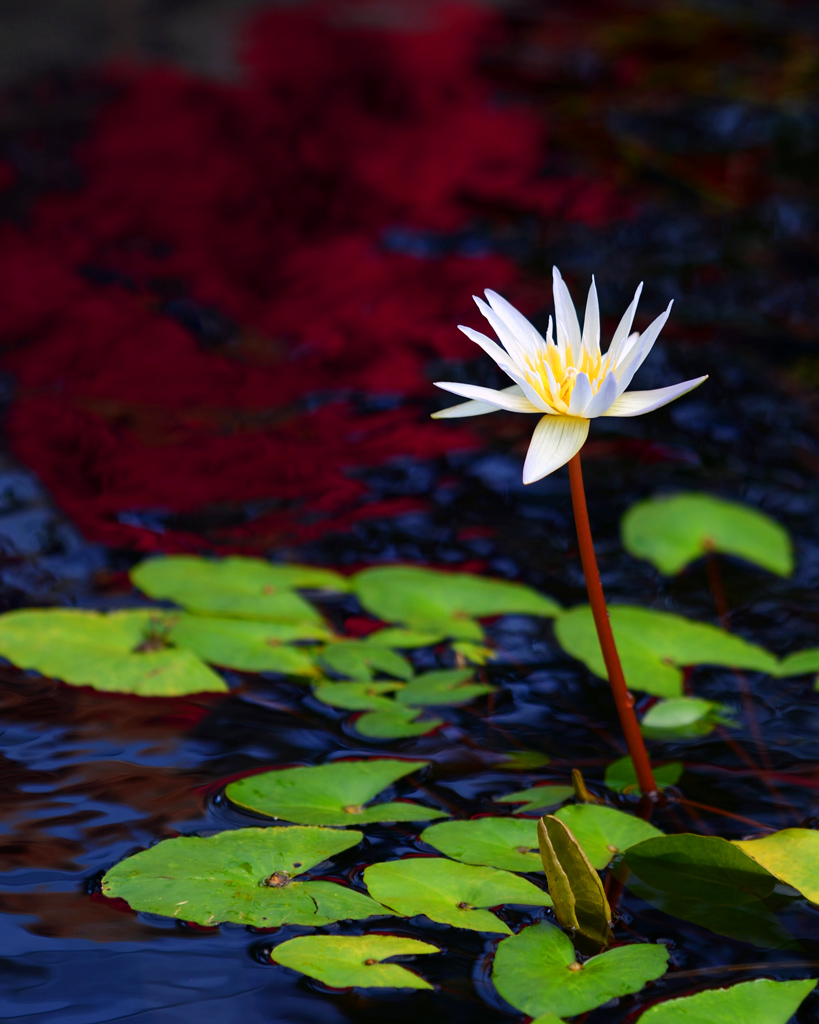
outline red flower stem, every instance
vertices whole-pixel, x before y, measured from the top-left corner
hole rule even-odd
[[[579,452],[568,463],[574,515],[582,564],[591,608],[611,688],[629,753],[635,769],[640,790],[644,795],[653,796],[657,790],[649,758],[634,710],[634,700],[627,687],[612,631],[595,555],[586,502]]]

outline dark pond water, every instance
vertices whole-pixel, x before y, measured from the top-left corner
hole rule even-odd
[[[648,389],[708,372],[706,387],[648,419],[597,421],[584,453],[587,493],[607,597],[715,622],[718,612],[703,563],[670,580],[623,552],[617,531],[622,513],[637,499],[669,489],[705,490],[760,507],[789,528],[796,546],[797,572],[787,581],[726,558],[719,562],[732,630],[782,655],[817,643],[819,567],[816,316],[819,292],[819,225],[813,176],[819,141],[817,24],[809,6],[680,7],[677,15],[593,7],[527,12],[486,58],[498,88],[525,96],[550,124],[546,179],[574,175],[623,190],[623,211],[572,219],[479,206],[463,224],[378,229],[382,249],[430,261],[444,250],[500,253],[544,291],[552,260],[577,284],[596,271],[605,313],[614,320],[635,282],[645,277],[651,311],[675,296],[677,325],[640,372],[638,386]],[[431,768],[390,792],[464,817],[499,812],[493,798],[544,780],[565,781],[576,766],[599,792],[605,766],[625,752],[607,687],[559,650],[548,622],[508,615],[487,626],[499,659],[485,670],[498,694],[448,714],[448,725],[420,739],[363,744],[344,714],[319,703],[302,686],[274,677],[229,674],[230,696],[159,700],[130,698],[68,687],[7,666],[0,668],[2,1019],[18,1022],[344,1022],[491,1022],[516,1019],[489,983],[494,940],[416,919],[388,929],[437,943],[445,953],[424,966],[435,993],[334,992],[269,962],[270,947],[307,929],[197,928],[130,911],[99,893],[99,878],[113,863],[161,838],[261,823],[224,801],[225,781],[255,769],[378,754],[427,759]],[[258,472],[270,481],[251,494],[252,464],[232,504],[214,495],[211,478],[236,472],[233,450],[191,469],[185,453],[198,444],[201,394],[179,402],[167,444],[152,448],[134,406],[149,401],[163,366],[139,396],[83,394],[85,340],[55,341],[48,333],[68,308],[54,307],[49,322],[5,327],[9,451],[0,469],[1,606],[66,604],[108,609],[139,603],[124,574],[147,550],[241,550],[349,569],[392,560],[463,569],[527,581],[569,606],[586,600],[564,471],[525,489],[519,477],[530,421],[502,414],[473,421],[473,443],[448,450],[448,425],[423,423],[436,401],[429,385],[407,396],[352,376],[300,392],[301,409],[342,402],[365,424],[403,409],[406,433],[391,432],[388,449],[358,458],[333,445],[333,422],[281,456],[259,447]],[[819,697],[808,677],[780,680],[699,667],[688,676],[689,691],[727,704],[735,722],[702,738],[651,746],[657,760],[682,759],[686,772],[653,819],[659,828],[740,838],[790,826],[819,827]],[[652,908],[625,889],[615,934],[667,943],[672,954],[669,974],[640,993],[588,1014],[588,1024],[626,1024],[652,999],[752,977],[806,977],[819,975],[818,911],[790,910],[783,919],[802,949],[776,952],[721,937]],[[93,137],[95,118],[121,84],[77,79],[38,81],[9,98],[2,139],[19,178],[4,202],[9,221],[49,251],[59,234],[38,236],[36,203],[52,194],[84,195],[77,140]],[[213,298],[158,303],[152,267],[126,287],[98,272],[103,244],[95,235],[95,271],[82,251],[64,258],[102,304],[131,302],[127,289],[160,321],[181,324],[197,353],[247,364],[250,347],[233,347],[236,315],[225,288],[223,312]],[[364,845],[335,858],[326,876],[360,887],[365,864],[425,851],[414,825],[363,826]],[[337,477],[356,483],[335,506],[319,488],[301,505],[276,477],[297,460],[345,462]],[[495,383],[487,365],[434,346],[423,355],[425,378]],[[141,497],[139,478],[129,494],[118,470],[135,466],[116,431],[135,433],[170,482]],[[354,631],[362,612],[350,597],[322,604],[333,624]],[[546,768],[516,772],[500,768],[502,756],[518,749],[546,754]],[[87,416],[105,419],[110,437],[59,418],[64,394]],[[819,997],[813,995],[796,1015],[800,1024],[819,1020]],[[385,929],[378,922],[328,926],[328,934]],[[167,371],[180,388],[188,382],[177,352]],[[450,655],[413,654],[418,668],[431,668]],[[162,452],[180,445],[178,482]],[[275,364],[282,375],[303,357],[299,348]],[[415,439],[433,428],[435,450]],[[534,919],[508,910],[510,926]],[[221,102],[203,89],[202,105]]]

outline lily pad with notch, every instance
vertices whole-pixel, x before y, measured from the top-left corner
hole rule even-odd
[[[364,872],[364,880],[372,897],[405,917],[424,915],[432,921],[476,931],[511,934],[509,927],[486,908],[507,904],[547,907],[553,905],[549,895],[529,881],[509,872],[435,857],[413,857],[370,865]]]
[[[348,590],[348,581],[337,573],[315,567],[294,565],[276,565],[262,560],[235,555],[222,559],[209,559],[186,555],[173,555],[148,559],[132,569],[130,575],[134,584],[150,597],[172,601],[190,611],[233,618],[308,623],[324,623],[315,607],[296,592],[296,588],[341,591]]]
[[[333,682],[324,680],[313,688],[313,695],[322,702],[338,709],[356,711],[366,711],[380,709],[389,710],[395,707],[395,703],[389,696],[405,684],[389,681],[343,682]]]
[[[143,609],[104,613],[75,609],[24,609],[0,614],[0,654],[19,667],[33,670],[73,685],[90,686],[98,690],[155,697],[169,697],[204,692],[228,692],[228,687],[224,680],[190,651],[168,648],[165,640],[166,628],[162,611]]]
[[[665,1001],[648,1008],[638,1019],[638,1024],[736,1024],[741,1021],[756,1024],[786,1024],[817,984],[816,980],[777,981],[760,978],[722,988],[712,989]]]
[[[694,738],[708,734],[719,724],[729,724],[730,720],[723,704],[702,698],[687,696],[680,696],[659,701],[650,708],[641,721],[641,731],[649,738],[660,740],[674,740]]]
[[[611,623],[627,682],[631,689],[663,697],[678,697],[682,695],[682,667],[699,665],[710,665],[749,669],[770,674],[776,672],[778,660],[766,650],[711,624],[694,621],[672,613],[626,605],[613,605],[610,609]],[[557,617],[554,629],[559,643],[567,653],[581,661],[598,677],[608,679],[589,605],[573,607]]]
[[[311,977],[333,988],[341,989],[350,987],[432,989],[431,984],[399,964],[383,963],[391,957],[428,954],[440,952],[438,947],[418,940],[393,935],[374,934],[361,936],[323,935],[299,936],[276,946],[270,954],[273,961]]]
[[[734,845],[755,862],[782,882],[796,889],[814,904],[819,904],[819,832],[812,829],[790,828],[754,840],[732,841]]]
[[[530,819],[510,817],[482,817],[464,821],[444,822],[427,827],[421,834],[421,840],[449,857],[468,864],[483,865],[509,871],[528,872],[540,872],[543,868],[537,845],[537,825]]]
[[[577,960],[571,941],[561,930],[544,920],[501,941],[495,954],[492,975],[493,982],[500,995],[515,1009],[532,1017],[553,1014],[554,1019],[579,1015],[595,1009],[615,998],[639,992],[648,983],[662,976],[667,969],[668,951],[664,946],[646,943],[638,943],[620,946],[581,962]]]
[[[325,666],[340,675],[364,682],[371,680],[377,672],[404,680],[412,679],[414,671],[411,663],[393,650],[363,641],[353,640],[345,640],[329,644],[321,651],[320,660]]]
[[[405,801],[383,803],[367,806],[379,793],[396,781],[428,765],[427,761],[410,761],[382,758],[371,758],[367,760],[336,761],[317,766],[288,768],[268,771],[231,782],[226,789],[226,795],[234,804],[266,816],[307,825],[349,825],[388,821],[419,821],[448,816],[447,812]]]
[[[635,768],[630,757],[626,756],[613,762],[606,767],[604,777],[605,784],[611,791],[628,793],[637,790],[639,786]],[[655,780],[660,790],[677,784],[685,768],[682,762],[675,761],[662,764],[656,764],[652,765]]]
[[[621,525],[623,545],[635,557],[648,559],[661,573],[675,575],[696,560],[713,551],[735,556],[784,577],[793,573],[793,552],[790,538],[786,530],[773,519],[755,508],[708,494],[692,492],[673,495],[656,496],[633,505],[624,515]]]
[[[452,706],[467,703],[478,697],[494,691],[494,686],[474,682],[474,671],[470,669],[447,669],[423,673],[410,680],[405,687],[396,693],[396,701],[408,706],[431,706],[448,705]]]
[[[134,910],[163,915],[208,926],[228,922],[264,928],[289,924],[319,926],[340,920],[393,914],[368,896],[335,883],[298,879],[323,861],[360,843],[361,832],[297,827],[243,828],[204,838],[182,837],[167,839],[120,862],[106,873],[101,885],[104,895],[124,899]]]
[[[572,804],[562,808],[555,813],[555,817],[562,821],[571,831],[582,847],[591,864],[597,870],[604,870],[613,859],[638,842],[663,835],[661,831],[639,817],[608,806],[592,804]]]
[[[394,702],[390,702],[391,706],[369,711],[356,719],[355,728],[360,734],[369,738],[386,740],[407,738],[428,734],[444,724],[444,719],[424,717],[422,712],[417,708],[410,708]]]
[[[501,803],[522,804],[523,806],[515,808],[515,815],[531,814],[552,808],[574,797],[574,787],[565,785],[547,783],[495,798],[495,802]]]

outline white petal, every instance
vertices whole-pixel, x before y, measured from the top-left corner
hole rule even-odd
[[[523,471],[523,483],[529,484],[550,474],[565,464],[580,450],[588,435],[589,423],[587,419],[564,416],[544,416],[536,426],[527,454]]]
[[[627,392],[619,397],[603,415],[625,417],[633,417],[645,414],[661,407],[692,390],[708,379],[706,376],[686,381],[670,386],[654,390]]]
[[[522,342],[517,336],[495,312],[479,296],[472,296],[481,313],[489,322],[501,342],[515,363],[521,368],[525,366],[527,354],[530,354],[526,343]]]
[[[535,406],[523,395],[512,394],[507,391],[498,391],[493,389],[456,382],[435,382],[435,386],[462,397],[488,403],[509,411],[531,413],[538,413],[543,411]]]
[[[613,357],[616,356],[621,342],[626,339],[629,335],[643,286],[642,281],[636,291],[633,299],[623,316],[614,333],[608,351]]]
[[[605,377],[598,391],[586,408],[584,416],[590,419],[603,415],[616,399],[618,396],[618,384],[616,376],[610,371]]]
[[[556,322],[556,333],[559,344],[564,343],[571,349],[574,364],[579,363],[581,352],[581,336],[578,318],[567,287],[557,268],[553,266],[553,288]]]
[[[545,340],[533,325],[510,303],[497,293],[490,289],[486,289],[485,294],[490,306],[529,350],[535,354],[546,345]]]
[[[619,395],[623,393],[631,382],[633,377],[652,349],[661,330],[668,318],[673,304],[673,299],[664,312],[654,320],[640,336],[638,341],[623,360],[618,362],[614,369],[618,382]]]
[[[595,356],[600,354],[600,327],[599,306],[594,277],[592,277],[592,281],[587,299],[582,338],[583,346],[590,355]]]
[[[520,386],[524,394],[539,411],[546,412],[550,411],[548,405],[538,394],[526,379],[523,372],[506,352],[490,339],[484,335],[465,326],[459,326],[460,330],[493,358],[497,364],[516,384]]]
[[[592,401],[594,396],[592,387],[587,375],[583,371],[576,375],[574,386],[571,395],[568,410],[568,416],[586,416],[586,410]]]
[[[431,414],[431,418],[440,419],[462,418],[483,415],[500,411],[500,406],[484,401],[478,401],[472,400],[452,406]],[[522,389],[517,384],[501,390],[508,395],[523,395]]]

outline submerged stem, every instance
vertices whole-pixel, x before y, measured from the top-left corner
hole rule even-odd
[[[595,556],[587,508],[579,452],[568,463],[574,515],[583,569],[591,608],[609,680],[629,753],[635,769],[640,790],[645,795],[655,794],[657,789],[648,755],[634,710],[634,701],[628,690],[610,624],[609,617]]]

